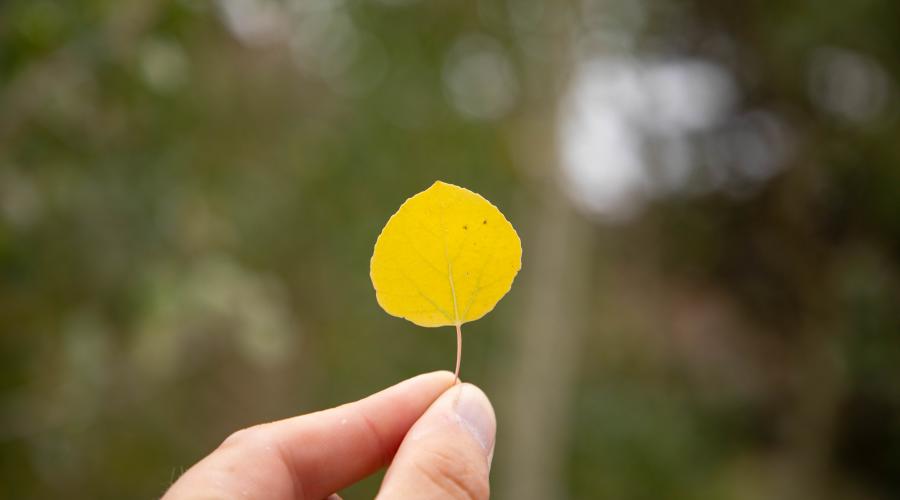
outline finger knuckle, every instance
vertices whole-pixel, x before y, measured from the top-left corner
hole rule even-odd
[[[257,425],[250,427],[241,429],[230,434],[222,443],[219,448],[221,449],[235,447],[241,447],[241,448],[266,446],[270,441],[269,433],[265,425]]]
[[[478,466],[471,461],[464,459],[458,455],[439,450],[434,450],[429,453],[428,459],[420,461],[417,465],[423,475],[441,494],[447,498],[465,500],[483,500],[489,498],[489,483],[486,468]]]

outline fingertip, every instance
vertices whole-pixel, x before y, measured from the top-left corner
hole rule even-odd
[[[452,385],[455,381],[455,376],[453,372],[446,370],[439,370],[426,373],[413,377],[413,379],[432,379],[439,380],[448,384],[448,386]]]
[[[399,395],[405,399],[427,400],[426,407],[452,386],[455,378],[452,373],[442,370],[417,375],[400,382],[392,387],[361,400],[364,405],[376,401],[393,398]],[[424,408],[413,418],[418,419]]]
[[[447,422],[455,423],[468,433],[480,446],[487,457],[493,452],[496,430],[496,416],[490,400],[480,388],[470,383],[460,383],[449,388],[436,400],[410,430],[409,437],[414,440],[435,432],[447,432]]]
[[[481,389],[469,383],[460,383],[449,388],[435,401],[415,424],[404,439],[396,456],[385,477],[379,498],[408,498],[412,496],[458,498],[487,498],[489,490],[488,477],[495,442],[496,418],[490,401]]]
[[[470,433],[489,454],[493,453],[496,430],[496,415],[488,397],[479,387],[469,383],[462,383],[457,387],[450,390],[457,390],[459,394],[454,399],[454,409],[461,422]]]

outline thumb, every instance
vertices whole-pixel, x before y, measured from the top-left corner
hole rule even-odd
[[[382,500],[417,498],[442,498],[483,500],[489,497],[489,470],[494,448],[496,424],[493,408],[484,393],[476,386],[465,383],[456,385],[444,392],[417,421],[406,435],[384,479],[378,498]]]

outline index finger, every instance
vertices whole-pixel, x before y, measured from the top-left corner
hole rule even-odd
[[[450,372],[443,371],[419,375],[359,401],[327,410],[256,426],[236,432],[215,451],[185,473],[172,487],[164,498],[171,500],[201,495],[248,496],[255,497],[264,493],[266,498],[318,500],[367,476],[389,463],[408,430],[425,411],[456,380]]]

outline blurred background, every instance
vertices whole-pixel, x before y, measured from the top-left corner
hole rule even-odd
[[[524,269],[493,313],[464,329],[463,378],[482,386],[495,402],[500,428],[491,486],[498,499],[897,499],[900,491],[900,3],[895,0],[775,1],[659,0],[218,0],[3,0],[0,7],[0,498],[157,498],[180,473],[237,428],[347,402],[421,372],[453,368],[456,343],[452,329],[424,330],[380,311],[367,274],[370,255],[379,230],[403,200],[439,179],[472,188],[498,205],[521,233]],[[344,492],[346,498],[369,498],[379,485],[377,476]]]

